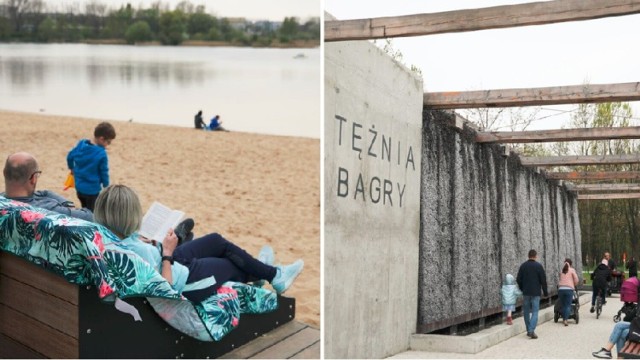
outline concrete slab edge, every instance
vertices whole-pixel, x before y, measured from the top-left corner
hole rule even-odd
[[[513,325],[499,324],[475,333],[464,336],[441,335],[429,334],[413,334],[410,339],[410,346],[409,350],[416,351],[455,353],[464,353],[475,354],[510,338],[524,333],[526,330],[524,322],[521,318],[517,318]],[[539,312],[538,322],[540,324],[554,319],[554,312],[553,305],[544,309]],[[591,293],[580,295],[580,302],[581,306],[591,301]]]

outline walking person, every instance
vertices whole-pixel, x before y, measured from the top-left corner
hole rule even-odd
[[[629,273],[629,277],[637,277],[637,263],[635,259],[635,257],[632,257],[627,264],[628,271]]]
[[[608,266],[609,268],[612,272],[616,271],[617,265],[613,258],[611,256],[609,252],[605,252],[604,257],[608,262]]]
[[[563,322],[564,326],[568,326],[568,321],[571,311],[571,306],[575,289],[579,282],[579,279],[575,271],[572,267],[572,260],[566,257],[562,272],[561,270],[558,286],[558,293],[561,303]]]
[[[522,296],[522,293],[518,287],[516,283],[515,278],[510,274],[506,274],[504,284],[502,285],[501,292],[503,311],[507,311],[507,324],[512,326],[512,313],[516,308],[516,302],[518,298]]]
[[[538,337],[535,331],[537,325],[541,291],[544,297],[548,297],[547,283],[545,271],[542,265],[536,261],[537,257],[537,250],[531,249],[528,254],[528,260],[523,263],[518,270],[517,279],[517,283],[523,294],[523,315],[527,332],[527,336],[533,339],[537,339]]]
[[[109,122],[102,122],[95,127],[93,141],[86,139],[80,140],[74,148],[67,154],[67,166],[74,176],[78,199],[80,200],[82,207],[93,211],[96,199],[103,188],[108,187],[110,183],[109,176],[109,172],[108,157],[106,149],[116,137],[116,133],[114,128]]]

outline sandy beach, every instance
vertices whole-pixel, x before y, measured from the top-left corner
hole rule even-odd
[[[195,236],[211,232],[218,232],[256,256],[262,245],[269,244],[275,249],[276,262],[289,263],[301,257],[305,262],[304,271],[285,295],[296,298],[296,319],[302,322],[319,327],[320,321],[320,139],[287,137],[231,132],[206,132],[188,128],[110,121],[116,127],[117,137],[108,149],[112,184],[124,184],[137,190],[144,210],[155,200],[173,208],[183,210],[196,221]],[[66,157],[68,151],[82,138],[92,138],[94,127],[101,121],[86,119],[0,111],[0,154],[3,164],[9,154],[18,151],[26,151],[35,155],[43,172],[37,188],[53,190],[80,205],[74,190],[63,191],[63,182],[67,174]]]

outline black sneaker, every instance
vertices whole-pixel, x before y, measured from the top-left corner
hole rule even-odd
[[[178,238],[178,243],[179,245],[193,238],[193,235],[189,236],[195,224],[193,218],[187,218],[177,225],[174,231]]]
[[[532,340],[533,339],[537,339],[539,337],[534,333],[536,332],[532,332],[530,336]]]
[[[590,309],[590,313],[594,313],[595,312],[595,308],[593,305]]]

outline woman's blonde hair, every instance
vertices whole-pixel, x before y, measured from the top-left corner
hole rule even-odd
[[[141,225],[142,217],[142,211],[140,202],[136,193],[130,188],[124,185],[111,185],[102,191],[99,195],[96,201],[94,211],[94,221],[106,227],[120,237],[125,238],[138,231]]]

